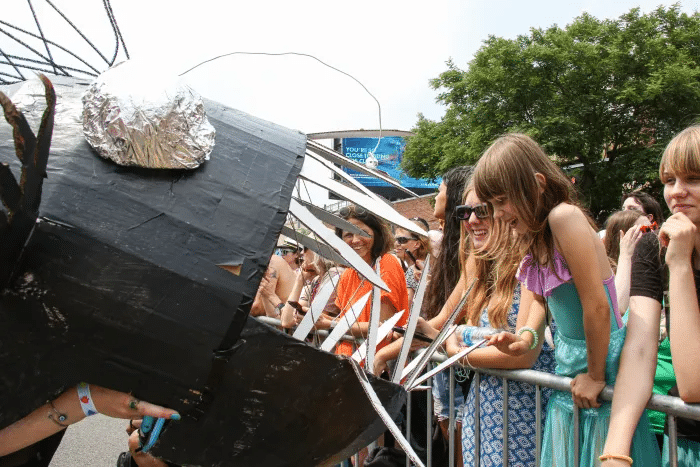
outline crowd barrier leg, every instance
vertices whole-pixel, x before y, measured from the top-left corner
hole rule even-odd
[[[433,423],[432,425],[433,417],[432,390],[432,377],[427,382],[427,399],[426,397],[427,402],[426,411],[427,415],[426,420],[426,438],[427,442],[426,453],[426,467],[432,467],[432,445]]]
[[[508,422],[509,394],[508,379],[504,377],[502,378],[503,396],[503,422],[502,429],[503,451],[503,467],[508,467]]]
[[[535,389],[536,393],[535,396],[536,424],[536,458],[535,456],[536,463],[536,467],[540,467],[541,459],[542,437],[542,410],[541,389],[541,385],[535,385]]]
[[[449,453],[449,466],[454,467],[454,462],[455,436],[456,422],[454,414],[455,396],[455,370],[454,366],[450,366],[449,379],[449,424],[448,428],[449,434],[449,441],[448,445]]]
[[[574,403],[573,408],[573,428],[574,432],[573,437],[574,441],[574,465],[580,465],[580,451],[579,414],[579,409]]]
[[[407,391],[406,412],[406,440],[410,445],[411,437],[412,411],[411,408],[412,403],[411,402],[412,395],[411,391]],[[410,460],[408,456],[406,456],[406,467],[410,467]]]
[[[474,389],[475,414],[475,422],[474,426],[475,438],[475,447],[474,454],[475,464],[474,462],[475,467],[480,467],[480,453],[481,455],[480,446],[480,377],[481,377],[479,372],[475,372],[474,377],[472,381],[472,385],[475,385]]]
[[[670,467],[678,467],[677,434],[677,430],[676,417],[669,414],[667,417],[669,445],[669,463]]]

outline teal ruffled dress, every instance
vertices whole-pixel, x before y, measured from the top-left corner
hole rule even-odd
[[[545,297],[557,328],[554,338],[555,348],[556,374],[572,378],[587,370],[587,354],[583,322],[583,311],[580,299],[564,258],[555,249],[554,254],[554,270],[537,264],[530,255],[526,256],[521,265],[518,278],[528,290]],[[542,444],[541,467],[588,467],[601,465],[598,457],[602,454],[608,431],[611,403],[605,402],[599,408],[579,409],[579,441],[574,440],[573,403],[571,393],[553,390],[548,406]],[[613,277],[603,281],[610,307],[611,319],[610,341],[606,363],[606,384],[614,385],[626,331],[617,308],[617,301]],[[657,443],[651,431],[647,416],[644,412],[634,434],[631,453],[635,467],[658,467],[661,461]],[[580,463],[576,466],[574,456],[574,442],[579,444]]]

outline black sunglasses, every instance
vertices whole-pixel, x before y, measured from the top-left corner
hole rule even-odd
[[[413,240],[419,240],[418,238],[414,237],[405,237],[399,236],[401,237],[395,237],[395,241],[399,244],[402,245],[407,243],[408,241]]]
[[[485,219],[490,216],[488,206],[485,202],[474,206],[466,205],[462,205],[456,206],[455,211],[455,219],[467,221],[471,217],[472,211],[478,219]]]

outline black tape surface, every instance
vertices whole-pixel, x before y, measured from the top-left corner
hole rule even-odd
[[[184,420],[167,426],[153,452],[175,463],[193,465],[316,465],[341,459],[376,438],[385,429],[368,402],[349,363],[297,341],[248,317],[252,301],[286,216],[292,191],[304,159],[306,136],[206,100],[207,115],[217,131],[216,144],[210,160],[194,171],[124,168],[98,157],[84,140],[76,114],[61,106],[79,99],[84,87],[78,80],[52,78],[59,98],[53,142],[43,189],[39,219],[17,264],[0,266],[14,271],[10,285],[0,296],[0,428],[10,424],[45,402],[48,398],[81,381],[133,393],[136,397],[179,410]],[[372,378],[372,383],[392,416],[396,417],[406,395],[401,387]],[[0,123],[0,159],[19,173],[9,126]],[[216,264],[241,265],[236,276]]]

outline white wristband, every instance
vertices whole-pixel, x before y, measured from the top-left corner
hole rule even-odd
[[[88,416],[94,415],[98,413],[97,409],[96,409],[91,396],[89,386],[86,382],[82,382],[78,384],[77,389],[79,399],[81,407],[85,415]]]

